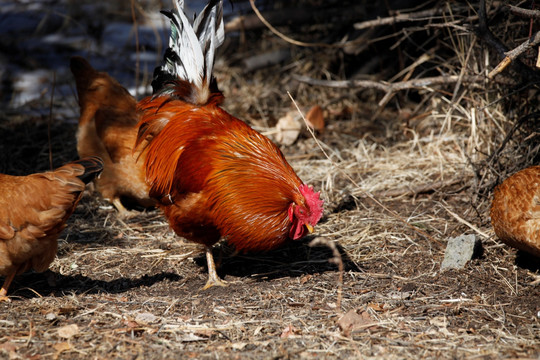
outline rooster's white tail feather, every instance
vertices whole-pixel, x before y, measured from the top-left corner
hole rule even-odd
[[[169,47],[164,54],[164,64],[156,69],[154,73],[154,79],[152,83],[154,94],[167,92],[173,95],[175,87],[169,86],[180,80],[190,83],[194,89],[188,94],[181,94],[188,98],[192,103],[203,104],[207,102],[211,92],[210,86],[213,80],[212,73],[216,49],[224,42],[223,8],[221,0],[212,0],[191,23],[184,12],[184,0],[174,0],[175,11],[161,11],[171,20],[171,32],[169,40]]]

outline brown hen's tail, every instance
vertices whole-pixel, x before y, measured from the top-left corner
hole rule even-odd
[[[90,64],[85,58],[78,56],[73,56],[70,60],[70,69],[74,76],[75,77],[77,89],[80,96],[80,89],[87,89],[91,81],[96,77],[98,73]]]
[[[104,165],[103,161],[100,157],[94,156],[80,159],[69,163],[56,170],[58,171],[67,168],[71,168],[75,165],[79,165],[83,167],[84,171],[80,175],[76,175],[80,180],[87,184],[93,180],[101,174]]]

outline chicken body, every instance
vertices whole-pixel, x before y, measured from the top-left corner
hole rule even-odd
[[[238,251],[265,251],[277,248],[289,239],[296,240],[311,232],[322,216],[322,201],[317,193],[301,181],[276,145],[242,121],[224,111],[220,106],[223,96],[211,74],[214,50],[223,40],[222,1],[212,1],[194,21],[192,27],[182,10],[184,2],[176,1],[176,13],[163,12],[171,19],[172,27],[170,45],[166,52],[164,65],[155,71],[153,85],[154,95],[144,99],[138,105],[141,115],[138,140],[145,152],[146,178],[151,187],[150,192],[164,212],[172,228],[178,235],[205,246],[209,272],[209,278],[205,288],[224,284],[217,276],[210,247],[222,237]]]
[[[7,276],[0,293],[0,298],[4,300],[13,277],[30,269],[40,272],[45,271],[56,256],[57,250],[57,239],[60,233],[65,227],[65,223],[74,210],[81,197],[87,183],[96,177],[103,168],[103,162],[98,157],[92,157],[69,163],[51,172],[39,173],[26,176],[13,176],[0,174],[0,275]]]
[[[73,57],[70,64],[71,70],[75,78],[81,111],[77,136],[77,149],[80,157],[93,156],[100,156],[104,161],[104,170],[100,177],[95,181],[97,190],[119,210],[120,214],[125,216],[130,214],[123,205],[121,199],[125,198],[134,202],[143,207],[150,207],[155,205],[154,201],[148,196],[149,188],[145,181],[145,175],[143,167],[144,157],[137,163],[139,153],[132,151],[137,137],[139,116],[136,110],[136,101],[124,87],[106,73],[96,71],[83,57]]]
[[[162,121],[169,115],[167,124],[153,140],[148,151],[147,171],[149,181],[152,185],[151,194],[158,199],[160,205],[176,233],[193,241],[210,246],[223,237],[240,252],[270,250],[282,245],[288,238],[292,224],[289,218],[288,210],[292,203],[308,207],[300,189],[302,182],[285,159],[281,152],[270,140],[218,107],[210,105],[200,107],[177,100],[171,101],[162,98],[139,104],[145,112],[145,121]]]
[[[522,170],[509,177],[495,189],[493,202],[492,203],[490,214],[493,227],[500,240],[513,247],[523,250],[540,257],[540,166],[533,166]]]

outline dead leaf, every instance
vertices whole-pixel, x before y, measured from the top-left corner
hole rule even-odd
[[[349,336],[351,332],[362,329],[366,329],[375,325],[376,324],[369,314],[366,311],[360,310],[362,312],[358,313],[356,309],[352,309],[340,318],[337,323],[341,329],[345,336]]]
[[[296,111],[289,111],[285,116],[279,119],[276,125],[276,133],[275,137],[277,142],[287,146],[293,144],[299,136],[302,125],[299,120]]]
[[[75,307],[62,307],[58,309],[58,314],[70,314],[77,311],[79,309]]]
[[[59,328],[58,331],[58,335],[59,337],[68,339],[74,336],[79,334],[79,329],[77,325],[75,324],[70,324]]]
[[[128,328],[132,329],[136,329],[141,327],[139,323],[133,320],[129,319],[125,319],[123,322]]]
[[[18,345],[10,341],[8,341],[0,345],[0,350],[3,350],[9,353],[11,357],[12,352],[14,354],[15,354],[17,349],[18,349]]]
[[[237,350],[241,351],[249,344],[245,342],[236,342],[231,345],[231,347],[233,350]]]
[[[136,315],[135,320],[137,323],[142,324],[150,324],[155,322],[158,321],[158,318],[154,315],[153,314],[148,312],[143,312],[145,313],[140,313]]]
[[[69,350],[72,348],[70,344],[67,342],[62,342],[60,343],[54,344],[53,347],[56,351],[53,357],[53,359],[58,359],[61,353],[65,351]]]
[[[193,334],[199,336],[208,338],[216,334],[216,331],[215,331],[211,329],[198,329],[193,332]]]
[[[368,306],[375,311],[380,312],[386,311],[386,309],[384,307],[385,304],[374,303],[370,303]]]
[[[139,223],[130,223],[129,225],[130,229],[131,229],[138,232],[144,232],[144,226]]]
[[[71,345],[67,342],[60,342],[62,343],[57,343],[53,345],[54,349],[58,352],[66,351],[67,350],[71,349]]]
[[[429,321],[430,324],[436,326],[438,329],[438,331],[446,336],[453,336],[454,334],[447,329],[448,323],[448,319],[444,316],[438,316],[431,318]]]
[[[300,284],[304,284],[310,280],[313,276],[311,274],[307,274],[303,276],[300,279]]]
[[[185,342],[191,342],[204,341],[208,340],[208,337],[202,337],[197,335],[193,333],[188,333],[190,334],[185,334],[181,339],[180,337],[180,341]]]
[[[45,315],[46,320],[51,321],[55,321],[53,320],[57,319],[57,315],[55,313],[51,312],[50,312]]]
[[[296,328],[292,325],[291,324],[286,327],[285,328],[280,336],[282,338],[287,338],[292,337],[298,334],[300,334],[300,330]]]
[[[308,112],[306,115],[306,120],[309,126],[320,132],[322,132],[323,131],[325,127],[325,123],[324,119],[323,110],[319,105],[314,105]]]

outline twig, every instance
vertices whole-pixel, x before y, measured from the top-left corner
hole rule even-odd
[[[49,150],[49,161],[50,169],[52,172],[53,168],[52,144],[51,139],[51,128],[53,113],[54,94],[55,90],[56,82],[56,72],[53,72],[53,81],[51,93],[50,106],[49,117],[47,127],[48,144]]]
[[[378,205],[389,213],[395,218],[414,231],[430,240],[435,243],[442,248],[442,245],[439,241],[428,234],[424,231],[414,226],[409,223],[402,217],[394,211],[390,209],[382,203],[369,193],[365,191],[359,190]],[[351,177],[334,163],[332,159],[328,155],[318,140],[310,126],[308,126],[307,120],[289,91],[287,91],[288,96],[289,96],[306,125],[307,128],[317,145],[326,157],[336,168],[339,171],[355,186],[359,189],[361,189],[359,184]]]
[[[505,52],[505,58],[488,74],[488,78],[491,80],[498,74],[502,72],[509,64],[519,56],[531,48],[535,46],[540,43],[540,31],[535,33],[532,37],[528,39],[520,45],[512,50]]]
[[[486,238],[489,238],[490,236],[484,232],[479,229],[475,226],[452,211],[448,208],[446,206],[442,205],[443,208],[458,221],[464,224],[470,228],[474,231]]]
[[[433,16],[441,13],[441,9],[430,9],[426,10],[412,13],[400,14],[393,16],[371,20],[366,21],[354,24],[354,28],[357,30],[376,27],[376,26],[389,25],[402,22],[412,22],[417,21],[432,20]]]
[[[396,91],[414,88],[421,88],[433,85],[443,85],[456,83],[459,79],[459,75],[441,76],[416,79],[394,83],[388,83],[380,81],[364,80],[324,80],[314,79],[307,76],[293,74],[293,77],[297,80],[311,85],[335,88],[354,88],[359,87],[368,88],[372,88],[384,91]],[[473,75],[469,76],[464,76],[461,82],[470,83],[474,83],[483,80],[485,77],[478,75]]]
[[[495,49],[504,59],[507,55],[506,53],[509,51],[508,47],[501,42],[490,30],[487,24],[487,18],[486,5],[485,0],[480,0],[479,3],[478,15],[479,25],[476,31],[477,35],[489,45]],[[518,59],[515,59],[514,64],[522,76],[527,81],[533,81],[538,78],[538,74],[530,68],[524,64]],[[495,74],[491,76],[495,76]]]
[[[506,145],[512,137],[515,131],[526,121],[532,118],[539,117],[540,117],[540,112],[534,112],[523,117],[516,121],[514,125],[509,131],[507,134],[499,147],[486,161],[487,164],[491,164],[504,149]]]
[[[314,246],[323,245],[328,247],[332,251],[333,257],[331,260],[333,263],[337,264],[339,272],[338,283],[336,306],[339,312],[343,311],[341,308],[342,298],[343,280],[344,266],[341,254],[340,253],[334,242],[321,238],[317,238],[309,243],[309,246]]]
[[[138,26],[135,11],[135,0],[131,0],[131,14],[133,22],[134,36],[135,34],[136,55],[135,88],[135,97],[139,96],[138,95],[138,88],[139,72],[140,60],[139,41]]]
[[[305,47],[321,47],[338,48],[342,48],[348,46],[349,42],[333,44],[323,43],[308,43],[296,40],[289,37],[279,31],[274,27],[264,18],[255,5],[255,0],[249,0],[251,6],[253,10],[261,22],[272,32],[279,37],[285,41],[294,45]]]
[[[256,55],[243,59],[244,68],[243,71],[245,73],[253,71],[262,68],[271,66],[276,64],[281,63],[291,57],[289,48],[281,48],[276,50]]]
[[[434,85],[444,85],[457,83],[459,81],[462,83],[475,83],[483,81],[484,77],[478,75],[474,76],[463,76],[462,78],[458,75],[431,77],[416,79],[393,83],[388,83],[380,81],[362,80],[324,80],[314,79],[306,76],[293,74],[293,78],[301,82],[316,86],[322,86],[334,88],[355,88],[359,87],[366,88],[372,88],[386,92],[385,97],[379,102],[380,106],[384,104],[389,96],[398,91],[416,88],[423,88]]]
[[[414,196],[421,194],[434,192],[444,188],[458,184],[464,180],[461,178],[456,178],[446,181],[438,181],[431,183],[419,185],[413,188],[399,189],[395,189],[386,191],[381,193],[380,195],[386,197]]]
[[[364,11],[365,7],[360,4],[356,5],[346,4],[343,7],[335,6],[328,7],[324,6],[315,7],[308,10],[304,7],[294,6],[272,10],[266,10],[261,13],[267,22],[271,23],[274,27],[293,23],[297,25],[302,24],[311,24],[318,19],[324,19],[339,18],[342,23],[346,24],[357,20],[360,13]],[[236,16],[225,24],[225,31],[227,32],[252,30],[261,28],[266,26],[256,14],[246,14]]]
[[[478,36],[480,37],[497,51],[500,55],[504,55],[504,54],[508,49],[498,38],[493,35],[487,24],[487,16],[485,0],[480,0],[479,4],[478,15],[479,25],[476,31]]]
[[[525,9],[515,6],[511,5],[507,5],[510,11],[511,12],[517,15],[520,15],[525,17],[536,18],[540,18],[540,11],[536,10]]]

